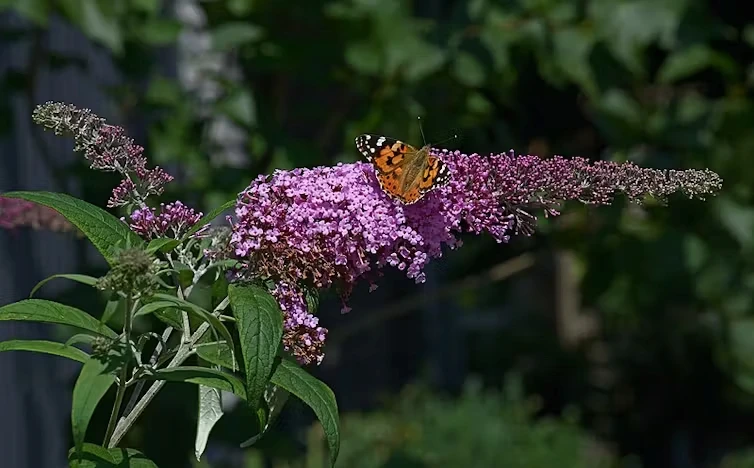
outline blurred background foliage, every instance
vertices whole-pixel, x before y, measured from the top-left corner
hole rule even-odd
[[[653,202],[639,208],[619,200],[604,209],[567,205],[561,218],[539,219],[539,233],[501,246],[485,238],[466,238],[464,248],[435,264],[424,287],[388,273],[377,293],[356,293],[352,313],[342,317],[336,300],[324,298],[319,315],[331,331],[326,363],[314,371],[332,385],[344,412],[343,467],[486,466],[636,466],[659,467],[754,466],[754,313],[752,300],[754,289],[754,99],[754,22],[735,1],[669,0],[206,0],[0,0],[0,10],[24,19],[0,33],[2,42],[30,47],[29,61],[0,77],[0,107],[22,98],[30,111],[40,102],[34,80],[42,73],[73,68],[87,74],[89,62],[74,50],[62,52],[48,39],[52,21],[69,25],[110,57],[119,79],[106,85],[111,113],[102,116],[125,126],[152,160],[177,176],[163,199],[178,198],[205,210],[235,196],[254,176],[274,170],[358,160],[352,139],[361,132],[385,133],[420,145],[419,115],[429,142],[460,136],[442,146],[478,153],[507,151],[635,162],[655,168],[710,168],[724,177],[724,194],[705,203],[672,198],[669,209]],[[228,415],[215,433],[216,466],[254,466],[264,458],[279,466],[322,466],[310,415],[292,402],[276,432],[245,453],[224,450],[248,437],[235,429],[248,415]],[[191,458],[192,422],[187,409],[196,398],[188,389],[184,399],[162,397],[132,440],[162,467],[185,466]],[[115,181],[89,173],[82,158],[70,164],[48,161],[64,188],[69,183],[90,202],[104,204]],[[534,408],[500,391],[513,371],[521,376],[520,392],[540,399]],[[491,393],[460,389],[469,375],[477,375]],[[210,65],[187,73],[182,65],[205,56]],[[0,110],[0,130],[12,133],[14,123]],[[424,390],[399,392],[408,382],[425,381]],[[562,415],[568,407],[579,413],[578,421]]]

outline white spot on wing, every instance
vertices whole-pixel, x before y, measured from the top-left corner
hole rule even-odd
[[[380,137],[377,141],[377,146],[382,146],[385,141],[385,137]]]

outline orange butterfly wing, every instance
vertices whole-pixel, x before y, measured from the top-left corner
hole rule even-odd
[[[385,193],[405,204],[413,204],[433,189],[447,184],[450,179],[450,173],[444,163],[436,157],[429,155],[429,145],[419,150],[401,141],[382,136],[365,134],[356,138],[356,145],[360,152],[373,164],[378,182]]]

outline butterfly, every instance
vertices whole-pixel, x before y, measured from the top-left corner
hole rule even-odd
[[[413,204],[419,200],[425,195],[436,188],[447,185],[451,179],[451,174],[447,166],[437,157],[430,155],[430,145],[425,145],[420,150],[399,140],[383,136],[371,134],[362,134],[355,139],[356,147],[374,167],[376,176],[382,190],[390,197],[398,200],[404,204]]]

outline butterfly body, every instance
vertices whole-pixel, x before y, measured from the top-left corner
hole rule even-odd
[[[433,189],[446,185],[450,181],[451,175],[446,165],[438,158],[430,154],[431,145],[426,145],[419,149],[399,140],[383,136],[369,134],[365,134],[356,138],[355,142],[358,149],[374,167],[376,177],[383,191],[389,196],[405,204],[412,204],[416,202]]]

